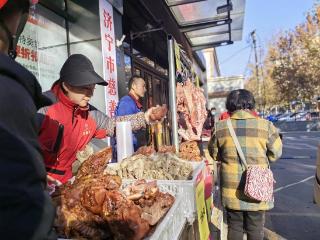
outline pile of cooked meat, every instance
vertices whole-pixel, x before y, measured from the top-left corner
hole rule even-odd
[[[176,153],[175,147],[173,146],[161,146],[159,147],[157,153],[155,150],[152,146],[143,146],[138,149],[133,155],[137,155],[141,154],[149,157],[150,156],[159,153],[167,153],[176,154],[179,158],[183,160],[194,161],[201,161],[202,159],[201,155],[200,150],[196,141],[185,141],[187,142],[182,142],[179,147],[179,153]]]
[[[110,164],[106,167],[105,173],[111,175],[116,175],[126,179],[151,179],[174,180],[186,180],[192,177],[193,169],[192,165],[188,162],[180,159],[174,154],[170,153],[155,153],[151,155],[141,155],[143,154],[134,155],[123,160],[120,163]]]
[[[144,155],[149,156],[157,152],[160,153],[176,153],[175,147],[170,145],[169,146],[165,145],[158,147],[158,151],[155,150],[153,146],[142,146],[132,155],[136,155],[140,154]]]
[[[201,161],[202,159],[201,155],[200,150],[196,141],[188,141],[180,144],[179,151],[179,157],[186,160],[193,161]]]
[[[52,195],[53,200],[57,207],[57,215],[55,221],[55,227],[60,237],[78,239],[97,239],[138,240],[148,236],[154,227],[164,216],[173,204],[175,199],[171,194],[160,192],[155,181],[149,183],[144,180],[139,180],[123,189],[121,189],[122,182],[120,176],[103,175],[103,170],[111,158],[111,148],[105,150],[93,155],[81,165],[74,182],[65,184]]]

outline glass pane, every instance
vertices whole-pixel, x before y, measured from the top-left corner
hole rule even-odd
[[[65,25],[65,20],[61,17],[55,14],[49,10],[38,4],[36,7],[31,10],[31,15],[18,42],[17,53],[18,53],[17,60],[19,62],[31,71],[38,79],[44,91],[49,90],[54,82],[59,78],[60,69],[62,65],[67,57],[67,45]]]
[[[135,75],[141,76],[141,70],[137,68],[136,68],[134,72]]]
[[[242,29],[243,27],[244,18],[244,14],[242,13],[235,13],[237,14],[232,14],[231,17],[232,21],[231,25],[231,29]]]
[[[207,44],[228,40],[229,40],[228,31],[229,33],[229,27],[226,23],[225,25],[216,26],[184,33],[186,36],[194,46],[198,45]],[[242,36],[242,31],[244,19],[244,1],[238,1],[234,3],[232,12],[231,13],[231,17],[232,21],[231,26],[231,40],[236,41],[241,40]],[[191,13],[191,15],[184,11],[183,14],[190,18],[186,20],[191,22],[195,20],[195,18],[191,19],[192,15],[194,17],[197,15],[195,9],[201,9],[204,5],[206,2],[207,6],[207,9],[203,11],[208,11],[213,6],[209,6],[208,1],[207,1],[202,3],[203,5],[200,5],[201,3],[197,3],[198,5],[194,4],[189,4]],[[200,21],[208,20],[206,14],[201,14],[204,18]],[[218,15],[210,13],[213,18],[218,17]],[[179,6],[181,10],[184,6]],[[220,3],[219,6],[224,5]],[[187,8],[189,8],[186,4]]]
[[[167,5],[176,4],[176,3],[181,4],[185,4],[191,0],[166,0]],[[200,1],[202,0],[198,0]],[[203,0],[205,1],[207,0]]]
[[[86,41],[90,40],[99,39],[101,38],[100,34],[99,15],[99,6],[97,1],[95,4],[90,3],[90,1],[82,0],[76,0],[78,1],[72,0],[74,1],[68,1],[68,14],[72,17],[73,21],[69,22],[70,36],[70,42]]]
[[[240,41],[242,38],[242,32],[244,31],[240,30],[233,30],[231,33],[231,40],[234,41]]]
[[[218,26],[216,27],[199,30],[186,33],[186,36],[189,38],[193,45],[195,45],[207,43],[211,43],[212,40],[216,41],[227,40],[229,39],[228,32],[228,25],[224,25],[222,26]],[[238,29],[231,30],[231,40],[236,41],[238,41],[242,39],[242,28]]]
[[[227,33],[225,34],[213,35],[202,37],[198,37],[190,38],[190,40],[193,46],[207,44],[215,43],[216,42],[225,41],[229,40],[229,34]]]
[[[154,97],[153,101],[153,105],[156,106],[156,105],[160,105],[162,104],[161,97],[162,94],[161,89],[161,80],[154,77],[152,83],[153,86],[151,87],[153,88],[152,91]]]
[[[63,0],[53,0],[55,1],[49,0],[41,0],[41,4],[45,5],[44,6],[49,8],[50,9],[56,9],[62,11],[66,10],[65,9],[65,1]]]
[[[155,65],[154,61],[153,61],[147,57],[139,55],[140,56],[137,56],[139,59],[151,66],[154,67]]]
[[[216,10],[218,6],[224,5],[226,4],[226,0],[209,0],[201,2],[187,4],[171,7],[171,9],[179,25],[185,25],[194,23],[199,22],[204,22],[221,19],[227,17],[226,13],[219,14],[218,15]]]
[[[181,0],[166,0],[167,4],[178,3],[176,2],[181,2]]]
[[[223,25],[215,27],[208,28],[194,31],[188,32],[187,31],[186,35],[188,38],[197,37],[202,37],[214,34],[216,35],[220,34],[224,34],[224,33],[228,32],[228,25],[226,24],[227,25]]]
[[[195,23],[203,22],[214,21],[221,19],[227,18],[227,13],[217,14],[216,8],[225,4],[228,2],[225,0],[208,0],[206,1],[200,2],[187,4],[176,6],[170,8],[174,15],[179,25],[183,26],[184,25],[189,25]],[[233,27],[237,28],[241,27],[242,29],[243,21],[243,17],[245,9],[245,0],[240,0],[236,1],[232,1],[233,9],[230,14],[232,19],[235,26]],[[242,19],[237,19],[241,17]]]
[[[162,66],[156,65],[155,67],[157,71],[158,71],[164,75],[167,76],[168,74],[168,70],[161,67]]]

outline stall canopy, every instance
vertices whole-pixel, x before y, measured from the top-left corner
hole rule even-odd
[[[195,51],[224,45],[231,44],[235,41],[241,40],[242,35],[245,7],[245,0],[169,0],[165,0],[166,3],[176,20],[180,29],[185,35],[193,49],[191,50]]]

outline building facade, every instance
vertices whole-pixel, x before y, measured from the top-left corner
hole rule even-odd
[[[206,83],[206,69],[204,57],[193,52],[187,40],[179,28],[174,17],[168,8],[164,1],[136,0],[58,0],[54,1],[46,0],[40,0],[38,5],[33,8],[24,31],[19,40],[17,51],[17,61],[26,67],[37,77],[44,91],[49,90],[54,82],[59,79],[59,72],[64,62],[71,54],[80,53],[86,55],[93,63],[96,72],[108,81],[112,80],[106,71],[112,66],[116,72],[114,82],[109,86],[116,86],[117,100],[129,92],[127,88],[128,79],[134,74],[141,76],[145,79],[147,86],[147,92],[143,103],[145,109],[160,104],[169,104],[168,75],[168,59],[167,36],[172,35],[191,63],[190,66],[202,85]],[[110,116],[115,109],[116,103],[111,105],[107,98],[114,91],[101,86],[97,86],[91,104]],[[106,46],[114,48],[114,58],[107,62],[105,54]],[[103,29],[103,24],[106,26],[107,19],[112,26],[113,35],[107,36]],[[112,14],[103,9],[103,6],[111,7]],[[169,125],[168,121],[164,126],[164,132],[168,131]],[[169,137],[167,133],[167,142]]]

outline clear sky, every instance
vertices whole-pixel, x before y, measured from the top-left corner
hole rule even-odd
[[[316,0],[246,0],[246,8],[245,12],[243,33],[242,40],[231,45],[216,47],[220,67],[221,75],[226,76],[248,74],[247,67],[246,69],[251,49],[251,47],[247,47],[249,44],[248,40],[250,32],[256,28],[257,40],[257,45],[260,45],[264,53],[266,52],[266,46],[270,41],[274,35],[282,30],[286,30],[293,29],[295,26],[304,21],[306,14],[312,7],[315,1]],[[252,51],[250,62],[254,64],[254,54]]]

